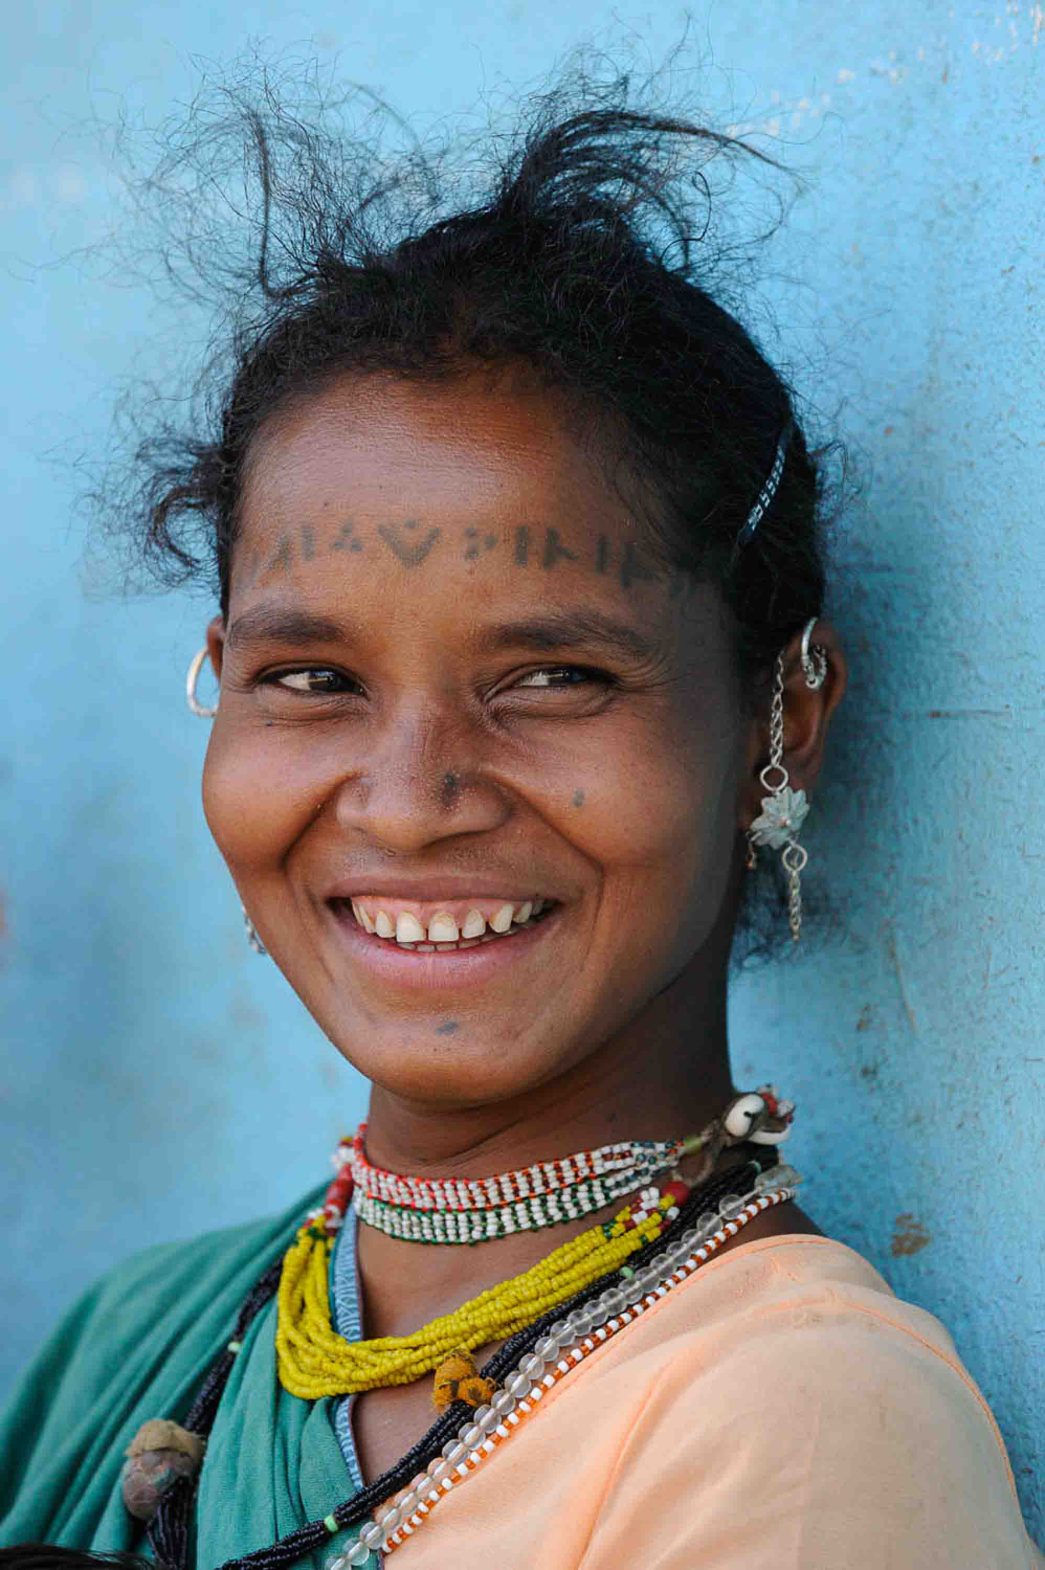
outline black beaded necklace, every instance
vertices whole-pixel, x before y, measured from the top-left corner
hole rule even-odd
[[[459,1400],[446,1409],[416,1444],[398,1462],[323,1519],[311,1522],[269,1546],[223,1564],[218,1570],[273,1570],[287,1565],[329,1542],[332,1533],[363,1523],[374,1510],[407,1485],[439,1455],[469,1415],[469,1405]],[[718,1205],[778,1160],[773,1147],[752,1147],[745,1160],[693,1189],[667,1232],[631,1257],[630,1268],[641,1269],[674,1241],[675,1236],[703,1212]],[[199,1479],[196,1473],[178,1479],[164,1496],[148,1528],[148,1542],[157,1562],[168,1570],[188,1570],[190,1531]],[[483,1376],[497,1382],[517,1364],[556,1322],[598,1296],[618,1273],[615,1269],[505,1342],[483,1367]],[[237,1353],[226,1346],[210,1367],[184,1419],[184,1427],[204,1439],[209,1435]],[[241,1343],[256,1316],[272,1298],[278,1287],[283,1259],[277,1259],[261,1275],[242,1304],[231,1338],[231,1346]]]

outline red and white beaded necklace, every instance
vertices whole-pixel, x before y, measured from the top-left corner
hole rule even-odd
[[[622,1141],[502,1173],[474,1178],[430,1178],[392,1172],[371,1162],[366,1153],[366,1124],[341,1141],[334,1159],[339,1172],[328,1198],[326,1220],[338,1224],[351,1194],[360,1220],[391,1236],[407,1241],[437,1244],[469,1244],[582,1219],[649,1185],[658,1174],[672,1169],[685,1157],[701,1154],[709,1171],[723,1148],[745,1141],[776,1145],[788,1136],[794,1108],[769,1085],[736,1097],[701,1133],[668,1141],[636,1140]]]

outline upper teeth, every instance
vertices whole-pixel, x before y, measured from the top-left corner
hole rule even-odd
[[[425,922],[415,911],[397,909],[389,902],[364,896],[352,899],[351,906],[355,918],[366,932],[410,946],[421,943],[452,944],[508,933],[512,928],[523,925],[544,910],[547,902],[537,898],[519,903],[506,902],[496,905],[485,901],[485,913],[478,905],[467,907],[457,916],[444,909],[435,911]]]
[[[402,943],[424,941],[426,937],[425,929],[417,919],[411,913],[401,913],[396,917],[395,934],[397,942]]]

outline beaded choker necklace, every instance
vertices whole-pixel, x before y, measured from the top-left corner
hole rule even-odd
[[[666,1141],[623,1141],[507,1172],[478,1178],[428,1178],[392,1172],[370,1163],[365,1150],[366,1124],[341,1141],[333,1160],[338,1172],[322,1210],[310,1218],[339,1225],[350,1195],[361,1221],[403,1241],[439,1244],[470,1244],[582,1219],[645,1187],[687,1157],[702,1156],[702,1174],[709,1173],[723,1148],[740,1143],[779,1144],[788,1134],[794,1108],[769,1085],[734,1098],[718,1117],[697,1134]]]

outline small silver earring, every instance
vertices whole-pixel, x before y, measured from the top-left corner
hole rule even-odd
[[[201,670],[204,663],[208,656],[208,648],[206,644],[193,658],[189,667],[186,679],[186,699],[191,712],[199,717],[213,718],[217,712],[217,706],[211,707],[201,704],[197,699],[196,690]]]
[[[247,939],[250,946],[257,954],[264,956],[267,952],[254,925],[245,908],[241,903]]]
[[[781,850],[781,860],[788,877],[788,917],[793,941],[799,941],[802,921],[801,874],[808,862],[808,853],[797,838],[810,809],[804,790],[792,790],[789,775],[783,760],[784,719],[783,704],[784,676],[784,656],[782,651],[777,657],[770,711],[770,761],[760,772],[760,779],[768,794],[761,800],[762,811],[748,829],[748,868],[756,865],[756,847],[762,845]],[[827,671],[827,651],[809,642],[817,617],[806,624],[802,638],[800,660],[807,687],[816,691],[823,685]]]
[[[800,652],[800,661],[805,677],[807,686],[812,690],[818,690],[823,685],[827,672],[827,654],[825,649],[818,645],[810,645],[810,638],[818,618],[811,618],[803,630]]]

